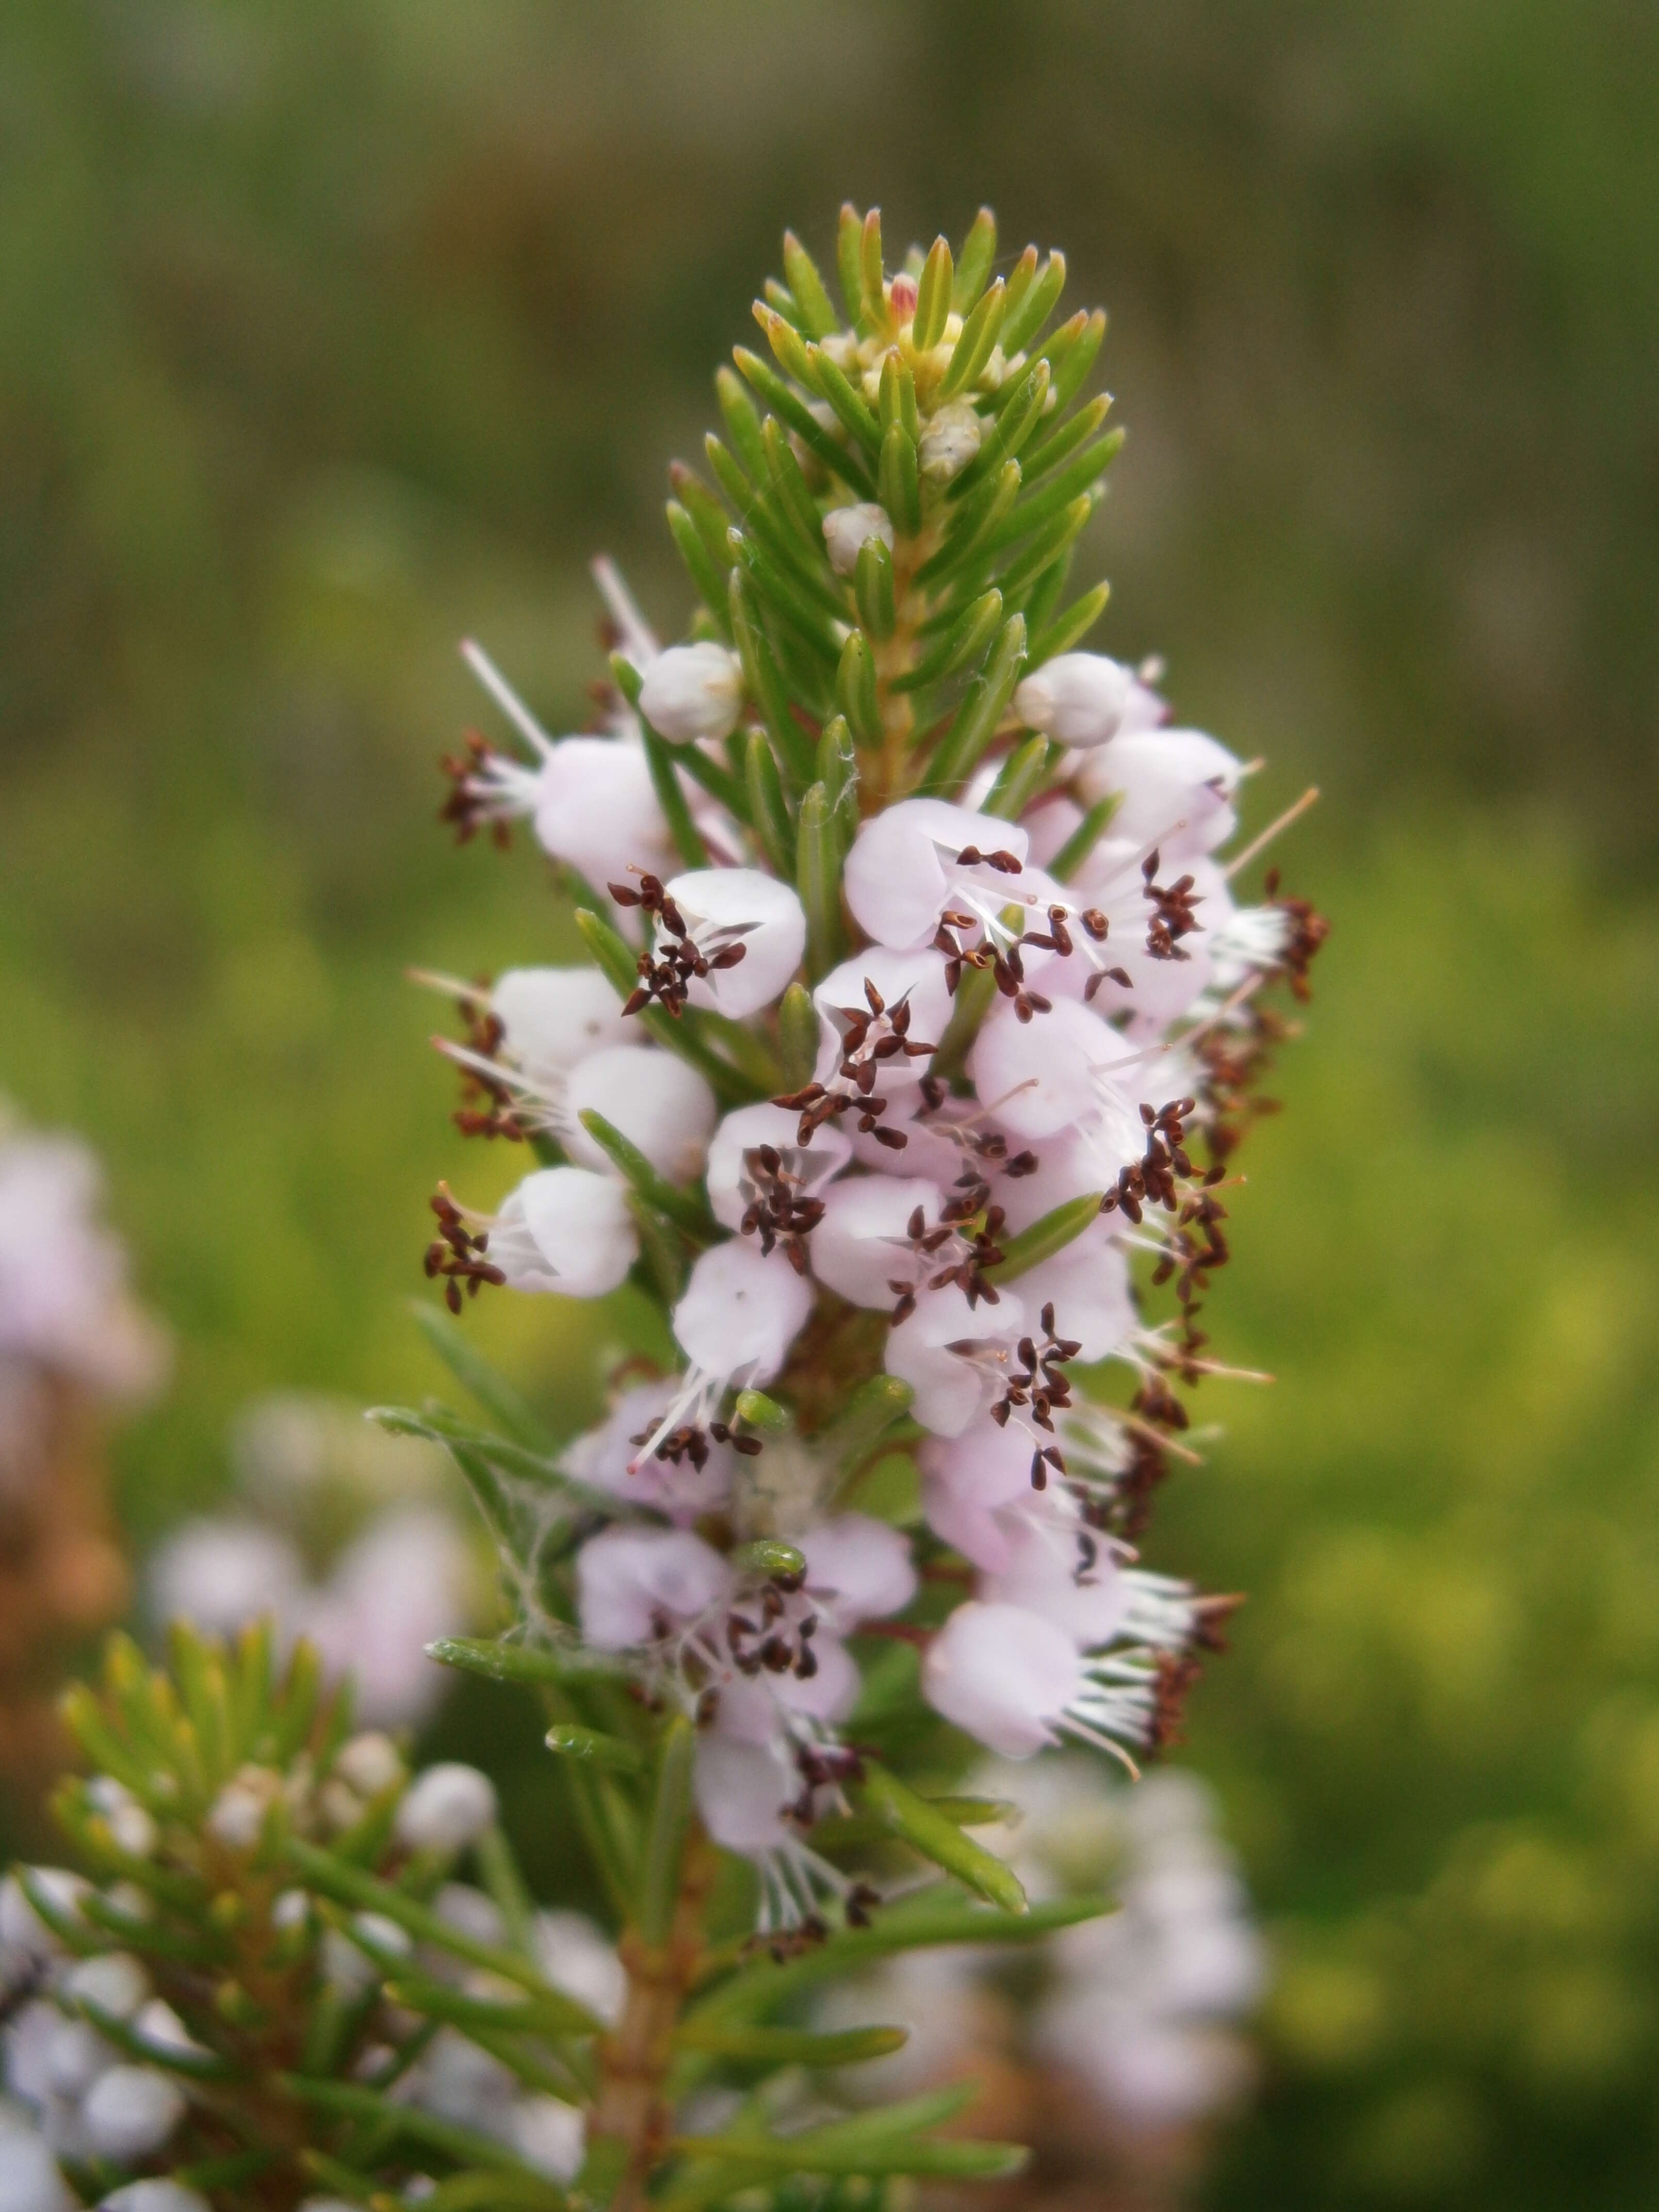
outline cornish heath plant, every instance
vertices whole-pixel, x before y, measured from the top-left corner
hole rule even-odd
[[[967,2090],[839,2107],[821,2084],[902,2042],[897,2028],[825,2028],[817,2000],[848,1972],[921,1947],[1021,1944],[1107,1909],[1103,1899],[1030,1905],[1010,1861],[975,1839],[1004,1809],[961,1790],[987,1752],[1023,1761],[1071,1741],[1133,1771],[1176,1735],[1182,1703],[1233,1602],[1141,1565],[1134,1546],[1189,1423],[1182,1395],[1220,1368],[1200,1324],[1256,1084],[1324,927],[1300,902],[1234,894],[1271,830],[1227,860],[1244,767],[1211,737],[1173,725],[1156,678],[1084,648],[1108,591],[1071,592],[1072,557],[1121,440],[1090,382],[1105,317],[1056,319],[1065,264],[1030,248],[998,276],[993,219],[886,273],[878,215],[845,210],[837,243],[841,307],[796,240],[754,312],[765,343],[721,371],[705,472],[676,467],[667,520],[701,601],[684,641],[661,648],[608,563],[596,567],[614,641],[597,730],[550,738],[479,647],[466,647],[504,740],[466,739],[443,814],[463,840],[526,821],[573,891],[590,964],[441,985],[460,1002],[461,1127],[525,1148],[529,1170],[493,1214],[439,1187],[426,1268],[456,1316],[481,1289],[601,1299],[629,1346],[600,1425],[561,1447],[441,1311],[429,1328],[487,1425],[433,1407],[379,1418],[447,1444],[497,1540],[514,1618],[500,1640],[445,1639],[435,1658],[535,1692],[616,1933],[615,1987],[583,1987],[527,1900],[482,1775],[454,1767],[410,1779],[385,1738],[355,1735],[302,1647],[282,1673],[257,1633],[232,1653],[180,1633],[170,1678],[117,1646],[102,1699],[82,1692],[73,1715],[96,1772],[61,1802],[96,1880],[20,1873],[3,1928],[61,2125],[26,2212],[53,2212],[58,2175],[132,2212],[418,2198],[432,2207],[866,2205],[906,2177],[1006,2175],[1019,2148],[944,2132]]]

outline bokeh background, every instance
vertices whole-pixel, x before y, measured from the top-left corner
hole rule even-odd
[[[1097,641],[1128,658],[1162,649],[1182,714],[1270,763],[1259,817],[1316,778],[1326,802],[1286,846],[1287,872],[1335,916],[1309,1036],[1284,1066],[1285,1114],[1256,1142],[1217,1334],[1280,1384],[1212,1401],[1227,1437],[1168,1497],[1152,1556],[1252,1599],[1196,1704],[1191,1757],[1218,1785],[1279,1957],[1258,2106],[1221,2146],[1208,2197],[1218,2208],[1650,2206],[1659,2189],[1659,1177],[1654,809],[1659,775],[1659,15],[1631,0],[1234,0],[583,7],[508,0],[11,0],[0,48],[0,1089],[102,1148],[148,1294],[178,1333],[177,1380],[119,1447],[122,1510],[140,1544],[220,1491],[234,1409],[274,1386],[407,1398],[434,1380],[407,1312],[434,1176],[487,1194],[505,1168],[462,1154],[408,961],[475,970],[568,951],[567,926],[537,860],[445,847],[434,761],[477,711],[453,645],[476,630],[556,726],[580,721],[594,660],[586,557],[608,547],[670,634],[690,604],[660,526],[665,466],[712,418],[708,385],[789,221],[826,251],[841,198],[882,204],[890,238],[961,231],[983,198],[1009,245],[1063,245],[1078,298],[1112,311],[1104,372],[1131,434],[1096,532],[1115,595]],[[480,1339],[544,1399],[565,1396],[586,1341],[530,1301],[477,1316]]]

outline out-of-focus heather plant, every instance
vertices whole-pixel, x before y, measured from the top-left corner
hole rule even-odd
[[[127,1597],[128,1573],[108,1510],[100,1431],[107,1407],[142,1398],[160,1382],[167,1358],[163,1334],[131,1296],[122,1243],[100,1219],[101,1176],[95,1158],[76,1138],[27,1130],[0,1098],[0,1781],[15,1794],[15,1810],[22,1818],[66,1748],[53,1711],[63,1668],[77,1642],[118,1618]]]
[[[437,1658],[538,1693],[616,1936],[615,1986],[579,1999],[547,1960],[481,1775],[452,1766],[406,1783],[392,1750],[318,1697],[305,1644],[279,1683],[258,1634],[230,1656],[180,1633],[171,1683],[117,1648],[104,1701],[77,1699],[75,1720],[100,1777],[64,1792],[64,1820],[113,1891],[22,1873],[8,1911],[23,1976],[46,1975],[44,2045],[64,2012],[137,2062],[77,2082],[61,2147],[77,2187],[144,2212],[162,2175],[218,2203],[377,2202],[416,2185],[433,2206],[872,2203],[896,2177],[984,2178],[1015,2170],[1018,2146],[946,2132],[972,2085],[850,2106],[823,2085],[903,2044],[901,2028],[815,2025],[814,1998],[857,1968],[940,1947],[1017,1945],[1101,1917],[1101,1895],[1030,1897],[1012,1860],[980,1840],[1006,1809],[970,1779],[985,1751],[1024,1762],[1069,1740],[1134,1773],[1178,1735],[1182,1704],[1233,1603],[1143,1565],[1136,1547],[1159,1483],[1194,1451],[1187,1396],[1221,1373],[1201,1320],[1260,1077],[1287,1027],[1271,987],[1300,998],[1324,925],[1270,879],[1258,904],[1234,894],[1277,823],[1224,860],[1245,768],[1211,737],[1174,726],[1157,677],[1083,649],[1108,592],[1070,592],[1071,556],[1120,441],[1089,385],[1104,316],[1057,317],[1065,264],[1030,248],[998,276],[992,218],[887,274],[878,216],[846,210],[839,234],[840,307],[798,240],[756,312],[772,358],[738,348],[702,474],[678,467],[668,521],[702,601],[685,641],[662,650],[610,566],[596,568],[615,642],[594,731],[553,739],[477,646],[466,653],[519,746],[467,738],[443,813],[464,838],[526,819],[574,892],[590,964],[458,983],[462,1128],[531,1151],[536,1164],[489,1214],[440,1188],[426,1268],[457,1316],[482,1287],[603,1300],[622,1350],[600,1425],[563,1445],[441,1311],[426,1323],[486,1424],[432,1405],[379,1419],[450,1449],[498,1545],[513,1621],[499,1639],[441,1638]],[[45,1954],[108,1952],[113,1937],[132,1960],[127,2012]],[[181,2025],[179,2044],[133,2027],[153,1986]],[[457,2093],[443,2050],[499,2086]],[[468,1848],[486,1899],[445,1887]]]
[[[232,1443],[233,1497],[216,1512],[191,1518],[170,1533],[145,1563],[147,1609],[159,1623],[185,1619],[206,1633],[230,1638],[253,1617],[269,1616],[283,1645],[302,1636],[313,1644],[329,1675],[350,1673],[358,1719],[377,1728],[402,1728],[428,1718],[447,1680],[425,1656],[429,1640],[472,1626],[477,1607],[472,1548],[453,1511],[447,1462],[433,1445],[366,1426],[356,1410],[343,1402],[303,1393],[277,1393],[252,1403],[238,1419]]]

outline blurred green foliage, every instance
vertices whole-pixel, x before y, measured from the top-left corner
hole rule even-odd
[[[1253,1598],[1198,1702],[1194,1755],[1221,1783],[1284,1955],[1262,2108],[1227,2148],[1212,2193],[1230,2207],[1647,2205],[1659,2184],[1659,1464],[1652,1139],[1659,920],[1648,896],[1659,699],[1659,471],[1651,394],[1659,345],[1659,17],[1624,0],[1113,4],[658,5],[606,11],[526,1],[14,1],[0,46],[0,1087],[102,1146],[147,1283],[182,1340],[177,1387],[124,1447],[125,1498],[140,1540],[216,1487],[228,1418],[250,1390],[291,1383],[407,1398],[434,1381],[406,1316],[434,1176],[487,1198],[513,1164],[462,1151],[406,962],[478,969],[572,950],[539,862],[442,848],[431,763],[477,709],[451,648],[474,629],[555,723],[579,720],[593,659],[585,558],[608,545],[668,632],[689,605],[659,523],[664,466],[710,419],[708,386],[787,220],[823,246],[842,195],[884,204],[891,235],[961,228],[977,198],[996,202],[1006,238],[1065,246],[1079,295],[1113,309],[1105,370],[1131,433],[1099,530],[1118,594],[1098,641],[1126,654],[1166,647],[1182,711],[1271,764],[1259,817],[1316,775],[1330,801],[1285,860],[1338,919],[1309,1038],[1285,1063],[1286,1115],[1261,1132],[1212,1316],[1223,1349],[1279,1374],[1274,1392],[1216,1389],[1226,1442],[1170,1491],[1152,1555]],[[477,1328],[573,1425],[591,1408],[592,1318],[501,1300]]]

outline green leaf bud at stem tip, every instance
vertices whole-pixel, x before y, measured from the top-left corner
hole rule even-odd
[[[817,267],[809,253],[792,231],[786,230],[783,239],[783,254],[786,277],[803,317],[805,328],[813,337],[821,337],[838,329],[840,321]]]
[[[951,304],[954,272],[951,246],[943,235],[939,236],[928,254],[920,282],[913,327],[913,341],[917,352],[927,352],[942,339]]]
[[[837,231],[837,272],[849,322],[856,325],[862,319],[862,218],[850,202],[843,204],[840,211]]]
[[[955,313],[966,317],[979,299],[996,257],[997,224],[989,207],[981,206],[965,240],[952,287],[951,305]]]

